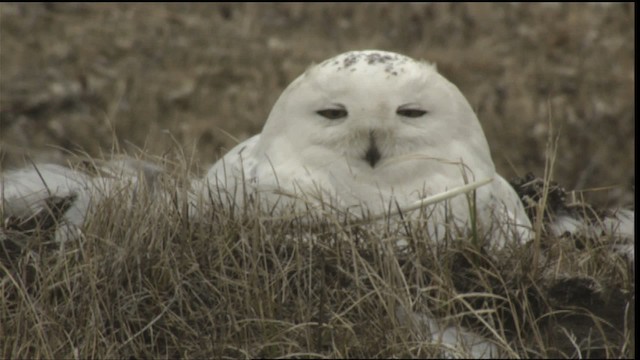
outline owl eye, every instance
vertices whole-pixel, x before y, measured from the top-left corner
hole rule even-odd
[[[325,118],[332,120],[334,120],[346,117],[349,113],[344,109],[326,109],[322,110],[316,111],[317,114]]]
[[[421,117],[427,113],[427,111],[418,109],[398,109],[396,113],[399,115],[404,117],[415,118]]]

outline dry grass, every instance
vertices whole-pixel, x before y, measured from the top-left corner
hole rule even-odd
[[[38,161],[65,162],[69,151],[86,151],[90,157],[124,151],[154,158],[173,170],[163,187],[174,194],[182,177],[204,168],[234,143],[220,128],[241,139],[259,131],[273,103],[284,87],[312,62],[355,48],[381,48],[437,62],[441,72],[459,86],[477,112],[490,142],[498,170],[508,177],[528,171],[544,174],[549,120],[560,130],[554,178],[572,190],[619,185],[588,196],[597,203],[629,204],[633,202],[634,144],[634,5],[526,5],[473,4],[401,5],[381,4],[308,5],[298,4],[260,5],[0,4],[0,167],[21,166],[26,155]],[[29,236],[26,247],[0,267],[0,352],[6,358],[169,357],[421,357],[437,355],[439,350],[424,340],[419,330],[397,323],[394,310],[399,303],[467,326],[498,342],[506,356],[635,357],[634,269],[606,249],[606,239],[577,242],[539,234],[540,249],[511,249],[490,256],[465,239],[437,246],[426,240],[420,228],[376,232],[365,226],[347,226],[343,222],[271,220],[250,211],[236,214],[215,206],[198,222],[189,219],[180,200],[161,202],[142,196],[132,206],[125,193],[109,198],[89,220],[80,240],[57,247],[45,228]],[[403,235],[415,246],[410,253],[397,254],[390,245]]]
[[[165,178],[157,192],[173,194],[168,202],[157,200],[157,193],[132,192],[114,192],[90,216],[78,240],[58,246],[50,242],[52,223],[40,224],[16,254],[3,256],[0,287],[0,347],[3,357],[17,358],[158,357],[214,358],[229,357],[410,357],[441,356],[440,349],[429,341],[424,329],[399,322],[396,313],[398,306],[434,315],[443,324],[461,324],[496,343],[504,356],[563,357],[634,357],[634,272],[624,259],[608,251],[604,243],[594,240],[579,249],[571,238],[554,238],[541,234],[542,247],[534,250],[533,244],[487,253],[470,238],[484,234],[456,235],[438,245],[429,240],[424,222],[384,226],[353,225],[338,214],[312,219],[275,219],[256,210],[260,205],[235,212],[215,204],[198,221],[189,218],[175,181],[181,174]],[[392,245],[405,238],[411,250],[400,252]],[[13,240],[25,232],[4,228],[5,236]],[[533,254],[543,251],[537,262]]]

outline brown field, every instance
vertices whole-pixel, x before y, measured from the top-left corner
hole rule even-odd
[[[20,166],[27,155],[38,161],[62,162],[67,150],[84,151],[93,156],[111,152],[115,137],[126,151],[141,149],[160,156],[182,146],[200,168],[205,168],[236,142],[226,132],[240,140],[259,132],[271,108],[283,88],[311,64],[348,50],[374,48],[394,51],[435,62],[442,73],[460,88],[477,112],[491,146],[497,168],[507,178],[530,171],[542,177],[550,128],[560,135],[554,177],[569,189],[615,188],[598,193],[597,200],[630,205],[634,178],[634,96],[634,4],[600,5],[491,5],[487,4],[323,5],[284,4],[276,5],[199,4],[187,5],[55,5],[0,5],[0,127],[2,131],[1,166]]]
[[[635,4],[157,4],[0,4],[0,9],[0,170],[22,166],[30,161],[63,163],[79,154],[100,158],[119,152],[155,159],[177,160],[198,176],[234,143],[259,132],[280,92],[311,64],[348,50],[373,48],[393,51],[435,62],[440,72],[459,87],[479,115],[499,173],[509,178],[530,172],[543,177],[549,139],[559,135],[552,178],[568,189],[585,190],[585,197],[597,205],[634,207],[635,139]],[[440,289],[424,296],[439,315],[465,313],[468,300],[460,294],[488,291],[496,297],[468,299],[475,308],[500,308],[498,331],[512,342],[503,349],[508,356],[584,356],[635,357],[634,269],[593,243],[578,250],[563,244],[548,243],[553,272],[537,268],[526,251],[511,255],[508,262],[495,264],[463,245],[444,250],[427,247],[417,258],[378,258],[366,244],[354,245],[348,240],[375,235],[330,228],[312,228],[322,236],[344,232],[350,258],[345,260],[339,246],[320,246],[312,252],[298,243],[283,240],[303,234],[294,223],[264,223],[248,215],[211,214],[211,224],[189,224],[176,209],[126,211],[114,204],[95,219],[86,231],[100,241],[74,243],[59,251],[31,244],[14,263],[0,267],[0,353],[4,358],[171,357],[418,357],[439,354],[392,320],[389,302],[403,301],[425,282]],[[403,296],[396,274],[417,281]],[[481,316],[473,313],[461,321],[473,328]]]

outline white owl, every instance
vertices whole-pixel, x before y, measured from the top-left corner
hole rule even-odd
[[[209,188],[203,191],[226,189],[238,205],[244,204],[247,187],[273,203],[287,203],[284,198],[291,197],[304,204],[326,202],[356,214],[381,214],[391,210],[407,208],[423,199],[463,185],[467,182],[494,179],[491,183],[476,190],[476,209],[481,225],[493,228],[494,242],[501,247],[508,240],[524,241],[530,237],[531,224],[515,191],[495,170],[488,144],[476,115],[458,88],[441,76],[431,64],[390,52],[370,50],[346,52],[310,68],[287,87],[275,104],[261,133],[243,142],[230,151],[209,170],[207,177]],[[441,231],[445,215],[455,218],[455,225],[470,226],[469,198],[461,194],[451,199],[447,213],[444,206],[437,206],[429,221],[435,224],[434,231]]]

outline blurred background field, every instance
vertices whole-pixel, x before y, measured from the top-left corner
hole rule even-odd
[[[63,163],[70,150],[100,157],[112,153],[115,138],[123,152],[170,156],[181,147],[194,163],[193,171],[198,174],[238,141],[259,132],[280,92],[311,64],[348,50],[373,48],[394,51],[436,63],[440,71],[460,88],[476,111],[490,143],[498,171],[508,178],[530,171],[542,177],[550,128],[560,135],[554,178],[569,189],[609,188],[588,195],[601,204],[633,206],[635,127],[634,4],[165,4],[4,4],[0,5],[0,168],[5,169],[24,165],[26,159]]]

